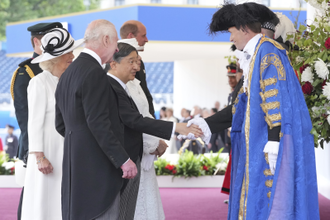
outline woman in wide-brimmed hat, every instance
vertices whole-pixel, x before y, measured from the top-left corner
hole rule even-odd
[[[74,57],[73,50],[83,43],[83,39],[75,41],[71,36],[68,31],[62,28],[54,28],[41,39],[43,54],[32,61],[32,63],[38,63],[43,70],[43,72],[32,78],[27,89],[28,95],[28,122],[29,156],[28,160],[22,209],[22,220],[55,220],[62,219],[61,210],[61,182],[62,176],[63,138],[55,129],[55,98],[54,96],[57,84],[62,74],[72,62]]]

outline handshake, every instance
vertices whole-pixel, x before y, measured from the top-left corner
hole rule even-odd
[[[204,119],[202,118],[196,118],[189,120],[187,124],[185,123],[178,123],[177,126],[178,127],[179,125],[181,130],[182,128],[182,132],[178,131],[177,132],[181,134],[178,137],[178,139],[187,139],[194,140],[199,137],[201,137],[206,144],[208,144],[210,140],[212,134],[208,125]],[[180,127],[184,125],[186,125],[185,129]]]

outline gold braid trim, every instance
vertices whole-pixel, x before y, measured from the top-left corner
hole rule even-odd
[[[233,104],[232,109],[232,114],[234,115],[236,112],[236,108]]]
[[[267,194],[267,197],[270,198],[271,196],[271,192],[270,190]]]
[[[281,120],[281,114],[279,113],[277,114],[268,115],[267,113],[266,117],[268,117],[272,122]]]
[[[260,88],[264,91],[265,91],[265,87],[273,84],[275,85],[277,82],[277,81],[276,77],[272,78],[269,78],[264,80],[260,80]]]
[[[266,186],[270,188],[271,188],[273,184],[273,180],[267,180],[265,183]]]
[[[265,169],[263,173],[264,173],[265,176],[273,176],[273,175],[270,170],[271,169]],[[268,156],[267,154],[267,158],[268,160]],[[268,162],[267,161],[267,163],[268,163]]]
[[[265,113],[267,114],[269,110],[278,108],[279,110],[280,104],[277,100],[276,102],[264,103],[260,104],[261,107],[264,112]]]
[[[25,67],[27,72],[31,79],[35,76],[35,75],[32,70],[28,65],[23,66]]]
[[[270,90],[269,90],[263,93],[261,92],[259,93],[261,97],[263,102],[265,102],[267,98],[274,97],[272,96],[277,96],[278,92],[278,90],[276,89],[272,89]]]
[[[14,72],[12,77],[11,82],[10,90],[13,101],[14,99],[14,85],[16,78],[19,68],[20,68],[22,67],[18,67]],[[23,66],[25,67],[26,71],[30,77],[31,78],[33,78],[35,75],[32,70],[28,65]]]
[[[18,70],[20,67],[18,67],[14,72],[12,77],[11,82],[10,90],[13,101],[14,99],[14,85],[16,78]]]
[[[268,155],[268,153],[264,153],[265,159],[267,164],[269,164]]]
[[[279,138],[281,139],[283,137],[283,133],[281,131],[279,134]]]
[[[274,127],[280,126],[281,124],[281,122],[275,123],[272,122],[281,120],[281,116],[279,112],[279,114],[275,114],[271,115],[266,114],[265,119],[266,122],[270,128],[271,130]]]

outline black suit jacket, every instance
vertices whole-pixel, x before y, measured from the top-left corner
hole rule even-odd
[[[212,116],[205,119],[212,133],[217,133],[223,131],[223,130],[228,128],[231,127],[232,119],[232,106],[243,84],[243,77],[242,77],[236,86],[233,92],[232,93],[232,100],[230,104],[225,108],[218,112]]]
[[[143,143],[142,134],[145,133],[169,140],[171,138],[173,123],[171,122],[157,120],[150,118],[146,117],[144,118],[139,112],[133,100],[128,96],[126,92],[120,84],[114,79],[110,76],[108,76],[108,80],[111,86],[114,90],[116,94],[118,100],[119,112],[120,118],[125,126],[124,131],[125,129],[125,149],[128,153],[131,159],[135,162],[139,157],[141,158],[143,151]]]
[[[143,62],[141,59],[141,64],[140,71],[137,72],[135,77],[140,81],[140,85],[142,88],[147,98],[149,106],[149,111],[151,115],[155,118],[155,112],[153,104],[153,99],[147,86],[146,78],[145,67]]]
[[[75,219],[84,220],[94,219],[107,210],[123,185],[122,173],[120,166],[130,158],[123,147],[123,136],[124,128],[119,119],[117,104],[116,98],[109,86],[106,75],[100,64],[91,56],[85,53],[81,53],[78,57],[67,69],[60,78],[55,94],[56,100],[56,129],[63,136],[65,136],[64,147],[62,183],[62,216],[63,220]]]

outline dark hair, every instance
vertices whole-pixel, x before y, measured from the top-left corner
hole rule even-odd
[[[211,109],[213,113],[217,113],[217,109],[215,108],[211,108]]]
[[[217,12],[213,15],[211,23],[209,26],[210,33],[214,34],[217,32],[227,32],[230,27],[235,27],[239,30],[241,29],[245,30],[246,27],[255,33],[261,33],[261,24],[267,21],[273,21],[277,18],[276,14],[266,7],[266,6],[252,2],[247,3],[240,4],[238,5],[225,3]]]
[[[132,33],[135,37],[138,31],[138,28],[136,24],[128,23],[126,24],[125,24],[121,27],[120,31],[120,35],[122,39],[126,39],[129,33]]]
[[[44,35],[32,35],[31,38],[31,43],[33,48],[35,48],[34,39],[35,38],[39,39],[40,41]]]
[[[118,43],[118,46],[119,52],[118,52],[113,55],[113,60],[118,63],[120,63],[123,58],[128,56],[128,55],[134,51],[138,54],[138,53],[135,47],[132,46],[126,43]]]
[[[166,107],[161,107],[161,110],[166,111]]]

